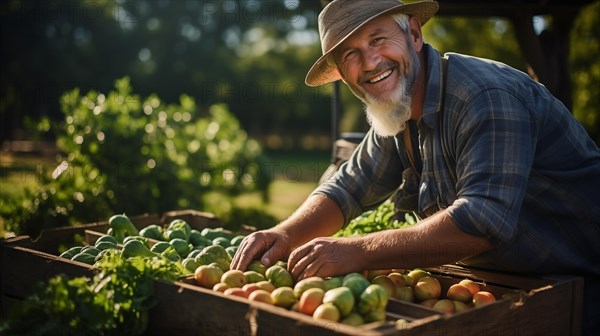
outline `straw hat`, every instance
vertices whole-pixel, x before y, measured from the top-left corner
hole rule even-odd
[[[351,35],[370,21],[385,14],[405,14],[416,17],[423,26],[436,12],[439,6],[437,2],[429,0],[407,4],[401,2],[397,0],[334,0],[321,11],[318,18],[319,32],[323,54],[309,70],[305,81],[308,86],[317,86],[336,81],[341,79],[335,67],[326,62],[330,52],[343,42]]]

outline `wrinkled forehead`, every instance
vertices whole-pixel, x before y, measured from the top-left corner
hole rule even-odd
[[[400,26],[391,15],[383,15],[383,16],[375,18],[353,33],[345,40],[332,50],[332,54],[337,57],[346,50],[362,43],[368,43],[372,39],[379,36],[389,36],[403,31]]]

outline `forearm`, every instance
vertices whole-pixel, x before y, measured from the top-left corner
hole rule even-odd
[[[290,239],[290,245],[289,250],[290,252],[297,247],[317,237],[326,237],[335,233],[343,226],[344,222],[343,215],[337,203],[325,196],[317,194],[311,196],[287,219],[272,229],[285,233]]]
[[[403,268],[428,267],[456,262],[468,257],[475,255],[491,248],[492,246],[487,239],[471,235],[458,228],[446,211],[442,211],[422,221],[413,227],[375,233],[361,238],[361,244],[366,252],[366,267],[372,269]]]

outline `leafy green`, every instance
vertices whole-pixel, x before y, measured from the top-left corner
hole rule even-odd
[[[191,96],[182,95],[178,103],[168,104],[155,95],[143,98],[134,92],[129,80],[127,76],[116,81],[114,89],[105,94],[96,91],[82,92],[78,89],[65,93],[61,99],[61,108],[65,119],[52,127],[56,131],[57,165],[49,164],[37,170],[39,187],[27,189],[23,195],[0,203],[0,218],[7,230],[35,237],[44,229],[72,224],[89,223],[115,213],[142,214],[184,209],[201,209],[221,216],[220,212],[232,212],[231,197],[246,192],[261,192],[266,200],[272,176],[266,166],[260,144],[249,136],[226,105],[216,104],[201,110]],[[213,194],[223,195],[227,209],[211,209]]]
[[[405,216],[405,221],[398,221],[397,219],[393,219],[394,213],[394,205],[391,200],[387,200],[374,210],[367,211],[352,220],[343,228],[334,235],[334,237],[345,237],[361,235],[384,230],[402,228],[415,224],[416,220],[411,216],[407,214]]]
[[[31,335],[141,335],[146,328],[149,309],[157,303],[154,297],[154,279],[162,279],[171,281],[176,279],[185,272],[180,263],[174,263],[162,257],[145,258],[141,257],[124,258],[119,251],[110,250],[97,264],[96,274],[92,278],[86,277],[69,278],[63,275],[55,276],[46,284],[40,284],[33,295],[29,297],[13,311],[8,321],[0,326],[0,334]]]

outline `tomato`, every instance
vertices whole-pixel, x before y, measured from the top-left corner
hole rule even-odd
[[[293,282],[291,274],[283,267],[278,265],[275,265],[268,268],[265,274],[266,279],[270,282],[276,287],[285,287],[283,286],[291,287],[293,286]]]
[[[203,265],[198,267],[195,271],[194,277],[197,283],[201,286],[207,288],[212,288],[215,284],[219,283],[222,276],[223,272],[220,268],[213,265]]]
[[[369,323],[374,322],[378,322],[385,321],[386,317],[386,312],[384,308],[381,308],[374,310],[367,313],[363,315],[364,320]]]
[[[272,300],[274,305],[279,306],[285,308],[289,308],[293,306],[297,301],[294,291],[291,287],[279,287],[272,291],[271,294]]]
[[[323,289],[319,288],[310,288],[305,291],[300,298],[299,305],[299,311],[304,314],[308,315],[312,315],[318,306],[321,305],[325,293]]]
[[[310,288],[319,288],[324,289],[324,279],[320,277],[311,277],[303,279],[297,282],[295,286],[294,287],[294,291],[296,298],[300,298],[303,292]]]
[[[266,280],[264,276],[264,275],[261,274],[255,271],[247,271],[243,273],[246,276],[248,284],[249,283],[255,283]]]
[[[355,301],[354,296],[351,290],[347,287],[339,287],[330,290],[326,292],[323,299],[323,303],[331,303],[337,307],[342,317],[345,317],[349,315],[354,307]]]
[[[371,284],[366,278],[361,275],[357,275],[355,276],[349,276],[351,277],[346,276],[343,281],[343,286],[349,288],[352,292],[356,300],[358,300],[363,291]]]
[[[343,284],[343,277],[339,276],[336,277],[328,278],[324,280],[324,288],[326,291],[334,288],[341,287]]]
[[[383,309],[387,306],[388,298],[388,294],[386,289],[381,286],[376,284],[372,284],[367,287],[363,292],[360,297],[358,308],[358,312],[362,314],[366,314],[370,312]]]
[[[317,307],[313,314],[313,318],[318,319],[327,320],[336,322],[339,321],[340,317],[340,313],[337,307],[331,303],[323,303]]]
[[[340,321],[343,325],[344,324],[352,326],[359,326],[365,323],[365,322],[362,316],[357,313],[353,312],[346,317]]]

